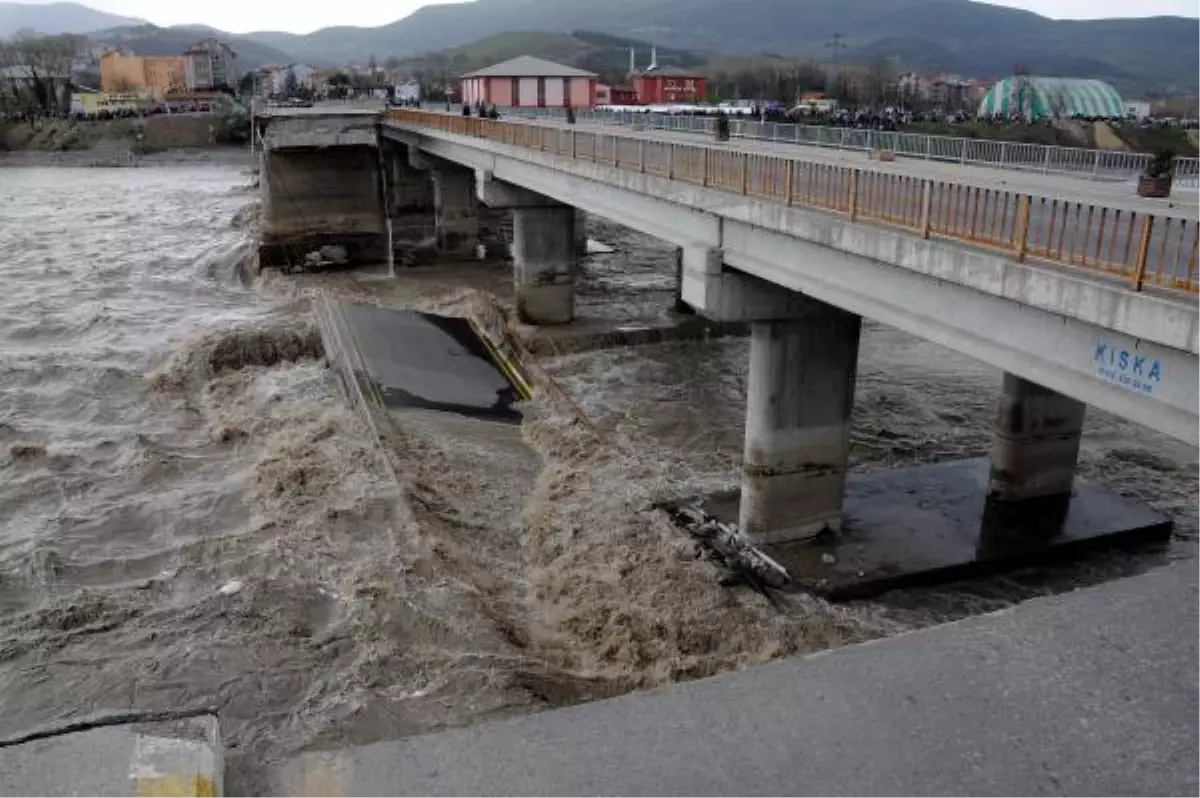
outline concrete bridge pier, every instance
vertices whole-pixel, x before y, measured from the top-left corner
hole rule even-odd
[[[739,526],[749,537],[763,544],[808,539],[826,530],[840,531],[861,324],[861,317],[812,299],[810,311],[802,318],[752,323],[752,332]]]
[[[434,193],[436,234],[439,256],[454,258],[475,259],[479,240],[478,220],[475,197],[474,176],[470,170],[451,166],[433,168],[432,177]]]
[[[514,279],[518,316],[524,323],[544,325],[569,323],[574,317],[576,253],[574,208],[563,205],[556,206],[513,208],[513,257],[515,269]]]
[[[848,457],[850,422],[856,378],[861,316],[725,267],[721,250],[701,247],[684,247],[682,252],[681,299],[713,322],[751,322],[751,348],[739,521],[740,529],[759,544],[780,543],[811,538],[826,529],[840,530]]]
[[[497,180],[487,170],[479,170],[475,175],[479,201],[493,209],[510,209],[512,214],[514,276],[515,296],[519,319],[525,323],[539,325],[564,324],[574,320],[575,278],[577,267],[577,209],[534,192]]]
[[[1006,372],[995,419],[988,494],[992,500],[1007,503],[1069,499],[1072,489],[1086,407],[1084,403]]]
[[[387,200],[386,205],[393,231],[393,248],[397,250],[405,249],[414,243],[433,236],[435,228],[435,200],[430,172],[414,168],[408,158],[405,145],[392,142],[384,142],[381,153],[385,188]]]
[[[588,215],[586,211],[577,208],[575,209],[574,230],[574,237],[576,254],[581,257],[587,256],[587,244],[588,240],[587,227]]]
[[[386,234],[378,150],[378,136],[373,117],[353,114],[332,114],[264,119],[260,174],[260,189],[262,200],[260,266],[293,269],[380,262],[386,259]]]

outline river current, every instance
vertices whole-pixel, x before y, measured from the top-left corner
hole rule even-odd
[[[268,297],[250,288],[243,269],[251,246],[238,215],[251,200],[250,179],[240,164],[218,162],[137,169],[0,168],[0,605],[0,734],[105,710],[215,707],[228,717],[232,743],[260,741],[266,728],[276,741],[311,739],[318,731],[285,728],[301,706],[339,700],[353,685],[327,690],[347,627],[342,597],[365,562],[385,562],[372,550],[377,508],[394,500],[324,364],[306,305]]]
[[[244,164],[219,160],[131,169],[0,167],[0,736],[100,711],[213,708],[220,714],[235,792],[256,792],[262,763],[298,750],[374,740],[607,695],[860,640],[1007,604],[1048,588],[1001,580],[976,589],[840,606],[794,595],[784,613],[753,592],[723,589],[692,543],[649,510],[658,497],[729,489],[737,484],[747,353],[744,338],[548,356],[543,365],[586,414],[605,445],[550,408],[531,406],[516,442],[464,421],[415,415],[399,420],[400,473],[389,473],[324,363],[306,296],[318,289],[441,309],[462,307],[465,267],[423,294],[406,281],[363,281],[340,275],[264,280],[248,273],[253,193]],[[983,454],[999,375],[975,362],[871,325],[864,335],[852,452],[855,466],[874,467]],[[1187,557],[1196,535],[1195,452],[1097,412],[1090,415],[1081,472],[1177,517]],[[672,263],[646,239],[605,229],[625,253],[591,263],[580,303],[653,287],[669,302]],[[1105,579],[1125,567],[1111,561],[1092,567]],[[503,271],[480,278],[490,289]]]

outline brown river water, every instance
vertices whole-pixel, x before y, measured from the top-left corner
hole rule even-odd
[[[475,420],[416,412],[396,416],[399,468],[390,472],[325,366],[306,297],[317,290],[452,313],[465,311],[483,290],[507,292],[502,266],[421,271],[394,281],[374,276],[250,277],[249,178],[240,163],[216,161],[133,169],[0,167],[0,736],[104,710],[213,707],[222,717],[233,792],[258,792],[264,764],[301,750],[377,740],[590,699],[903,631],[1194,555],[1196,531],[1196,453],[1188,447],[1098,412],[1091,412],[1080,473],[1174,516],[1177,538],[1166,553],[1098,557],[1083,564],[838,606],[792,594],[777,608],[752,591],[719,587],[713,566],[651,506],[659,499],[731,488],[737,485],[748,342],[735,338],[549,356],[541,363],[590,422],[584,426],[548,403],[529,406],[524,424],[506,431]],[[861,360],[852,458],[861,469],[985,454],[999,374],[986,366],[891,330],[867,325]],[[619,250],[588,259],[580,302],[585,308],[618,296],[620,306],[670,302],[670,253],[652,240],[597,221],[591,233]]]

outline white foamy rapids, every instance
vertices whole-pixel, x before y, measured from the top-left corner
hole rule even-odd
[[[246,265],[252,250],[245,225],[230,224],[248,202],[239,166],[204,165],[132,170],[13,168],[0,171],[0,382],[0,683],[0,734],[97,709],[176,707],[192,701],[219,704],[232,685],[264,697],[241,704],[268,726],[276,717],[264,708],[295,700],[295,685],[281,675],[314,669],[314,657],[297,655],[313,634],[338,621],[345,585],[334,567],[342,546],[374,527],[378,498],[395,489],[380,482],[372,450],[341,403],[305,304],[279,303],[246,289]],[[276,691],[245,681],[271,663],[279,682]],[[244,589],[223,595],[218,588],[234,580]]]

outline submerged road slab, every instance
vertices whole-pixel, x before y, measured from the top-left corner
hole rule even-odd
[[[223,759],[216,716],[201,716],[149,723],[124,723],[59,734],[50,733],[13,746],[0,741],[0,795],[7,796],[156,796],[222,796]]]
[[[519,398],[516,386],[504,375],[467,319],[438,316],[414,311],[343,302],[338,304],[370,378],[375,384],[388,408],[409,407],[448,411],[515,422],[521,419],[514,406]]]
[[[313,753],[289,762],[272,774],[274,793],[300,795],[754,795],[1013,794],[1196,795],[1197,789],[1197,572],[1192,560],[1132,578],[1028,603],[1006,611],[818,655],[616,699],[462,730],[343,751]]]

